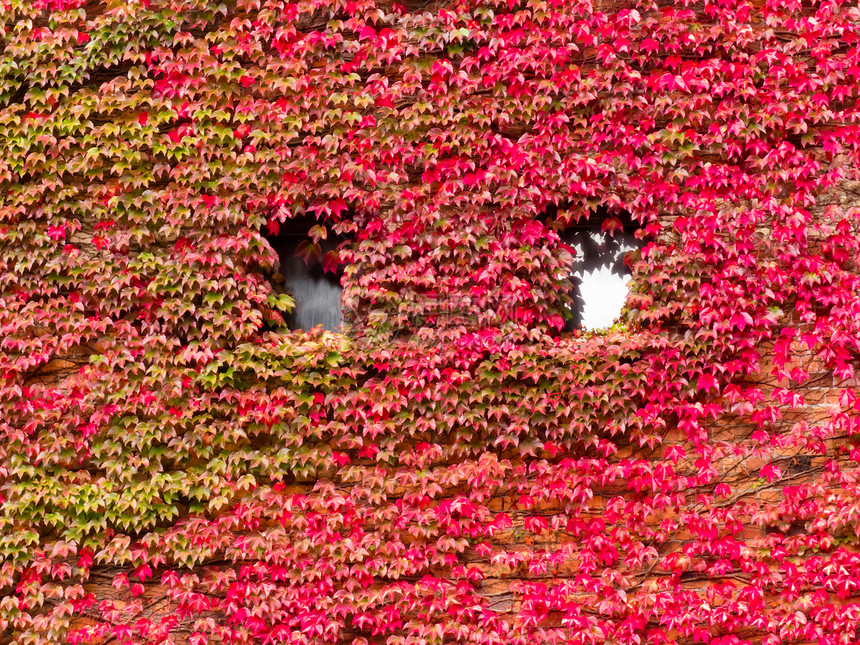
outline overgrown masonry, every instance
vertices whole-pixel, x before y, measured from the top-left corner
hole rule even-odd
[[[860,10],[843,1],[565,2],[367,2],[6,0],[0,18],[0,643],[530,644],[535,643],[851,643],[859,639],[858,366],[858,111]],[[560,335],[570,260],[555,231],[600,207],[630,212],[650,239],[636,264],[624,323],[602,336]],[[264,278],[275,258],[260,232],[310,211],[321,219],[314,236],[351,232],[356,242],[342,252],[347,323],[342,335],[287,332],[280,323],[291,302]]]

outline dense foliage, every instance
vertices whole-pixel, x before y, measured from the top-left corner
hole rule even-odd
[[[860,403],[854,377],[860,337],[859,211],[851,202],[859,152],[860,9],[842,0],[659,0],[609,6],[585,0],[466,0],[424,5],[367,0],[104,0],[3,0],[0,16],[0,643],[158,643],[427,644],[856,642],[860,607]],[[603,335],[560,334],[572,258],[556,231],[599,207],[628,212],[644,225],[648,244],[635,261],[632,293],[622,323]],[[320,218],[312,238],[348,232],[354,241],[330,262],[345,262],[346,333],[290,332],[281,323],[291,301],[268,281],[276,257],[262,235],[309,211]]]

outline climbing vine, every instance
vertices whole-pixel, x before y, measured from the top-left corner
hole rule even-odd
[[[852,643],[860,617],[860,402],[855,371],[860,365],[859,176],[860,9],[842,0],[565,1],[180,0],[4,0],[0,10],[0,643],[258,643],[384,645],[583,643]],[[628,214],[643,226],[627,305],[618,324],[600,333],[565,334],[573,257],[558,231],[598,210]],[[287,330],[283,316],[295,303],[270,280],[278,259],[267,240],[287,219],[317,218],[310,245],[335,234],[349,238],[326,267],[343,266],[344,333]]]

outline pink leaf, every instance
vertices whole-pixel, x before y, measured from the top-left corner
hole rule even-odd
[[[760,470],[760,475],[764,478],[771,483],[776,480],[783,476],[779,467],[769,464],[764,466]]]
[[[53,239],[56,240],[64,239],[66,235],[66,230],[64,226],[49,226],[48,231],[48,236]]]

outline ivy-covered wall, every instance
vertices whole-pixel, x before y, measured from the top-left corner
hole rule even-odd
[[[469,0],[425,3],[358,0],[4,0],[0,13],[0,643],[165,643],[405,645],[851,643],[860,640],[860,404],[855,370],[860,367],[859,168],[860,9],[843,0],[739,0],[595,2],[588,0]],[[572,258],[557,231],[599,209],[628,213],[645,227],[622,322],[603,334],[562,333]],[[312,238],[350,237],[336,260],[344,265],[344,333],[288,331],[282,321],[292,302],[267,280],[277,256],[263,237],[308,212],[319,218]]]

